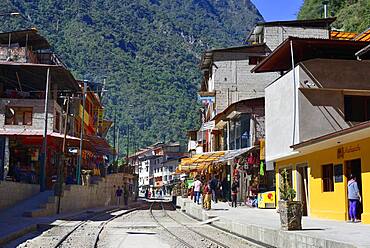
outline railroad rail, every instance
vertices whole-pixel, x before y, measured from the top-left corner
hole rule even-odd
[[[190,248],[197,248],[188,242],[172,231],[160,222],[154,215],[152,210],[155,205],[156,204],[160,204],[160,208],[166,216],[176,223],[185,228],[192,233],[200,236],[206,240],[210,243],[212,243],[218,247],[229,248],[228,246],[216,240],[198,232],[190,227],[178,221],[170,216],[163,205],[163,202],[153,202],[150,206],[150,213],[152,217],[156,222],[159,226],[160,226],[170,234],[178,241],[182,244]]]
[[[105,215],[120,211],[122,211],[122,209],[112,209],[114,210],[105,211],[105,212],[94,215],[93,217],[86,220],[81,221],[62,237],[54,247],[55,248],[60,248],[67,239],[80,228],[84,226],[86,224],[91,220],[97,219]],[[114,216],[105,221],[100,224],[99,229],[95,238],[94,243],[94,248],[98,247],[99,238],[100,240],[100,235],[104,229],[107,224],[115,219],[116,219],[122,216],[138,210],[143,208],[141,207],[137,207],[139,208],[128,209],[130,210],[125,211]]]

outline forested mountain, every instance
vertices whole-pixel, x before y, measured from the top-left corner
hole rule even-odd
[[[329,16],[337,16],[337,19],[334,24],[334,28],[343,29],[344,31],[357,32],[361,32],[370,27],[370,0],[329,0],[328,11]],[[324,15],[322,0],[305,0],[303,5],[300,10],[298,14],[298,19],[323,18],[323,13]]]
[[[1,17],[0,26],[1,31],[6,31],[34,26],[51,41],[55,51],[69,67],[77,78],[102,82],[105,77],[107,82],[106,92],[103,100],[106,106],[106,118],[113,119],[113,113],[116,109],[120,138],[120,151],[124,154],[126,143],[126,128],[129,124],[137,147],[148,145],[154,142],[166,140],[184,140],[187,130],[198,127],[199,123],[197,96],[197,92],[201,74],[197,66],[202,51],[206,49],[240,44],[255,23],[263,19],[250,0],[80,0],[1,0],[0,5],[1,12],[20,11],[28,21],[19,18]]]

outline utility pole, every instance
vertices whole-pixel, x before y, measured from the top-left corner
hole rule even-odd
[[[61,197],[63,193],[64,164],[65,164],[66,158],[66,145],[67,127],[68,123],[69,111],[70,98],[68,95],[66,98],[66,110],[64,124],[64,134],[62,146],[62,152],[61,157],[59,161],[58,171],[57,186],[55,190],[55,195],[59,196],[58,197],[57,208],[57,214],[61,213],[60,212],[61,202]]]
[[[127,146],[126,157],[126,161],[128,164],[129,151],[130,137],[129,138],[130,131],[130,127],[128,123],[127,128]]]
[[[48,120],[48,109],[49,103],[50,73],[50,68],[47,69],[46,86],[45,96],[44,113],[44,129],[43,138],[42,157],[42,161],[39,172],[40,176],[39,180],[40,186],[40,192],[46,191],[45,190],[45,179],[47,160],[47,140]]]
[[[78,166],[76,174],[77,184],[79,185],[81,181],[81,172],[82,154],[83,139],[84,129],[84,125],[85,109],[86,99],[87,85],[86,81],[84,81],[83,88],[83,101],[82,118],[81,123],[80,142],[80,146],[79,153]]]
[[[114,154],[113,159],[113,163],[117,162],[116,161],[117,152],[116,141],[116,124],[117,126],[116,119],[116,110],[114,110],[114,119],[113,134],[113,142],[114,150],[116,154]]]

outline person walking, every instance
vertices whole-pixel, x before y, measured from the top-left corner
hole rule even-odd
[[[354,175],[350,175],[350,179],[348,182],[348,193],[349,209],[349,213],[350,221],[354,222],[358,222],[357,216],[358,216],[357,210],[358,206],[361,201],[361,197],[356,178]]]
[[[198,204],[199,206],[200,202],[199,204],[200,198],[200,192],[202,184],[200,180],[199,179],[199,175],[198,177],[197,175],[196,180],[193,185],[194,185],[194,202]]]
[[[203,208],[207,210],[210,210],[211,208],[211,196],[212,192],[209,184],[205,184],[204,189],[203,187],[204,201]]]
[[[234,207],[234,204],[236,209],[237,205],[237,196],[239,185],[239,184],[236,178],[234,178],[231,189],[232,190],[231,195],[232,193],[232,207]]]
[[[210,187],[212,194],[212,199],[214,203],[217,203],[217,192],[219,184],[219,182],[217,178],[213,175],[213,176],[210,182]]]
[[[123,196],[124,200],[124,204],[127,208],[128,205],[128,201],[129,193],[127,186],[124,187]]]
[[[118,187],[115,194],[116,195],[117,203],[118,207],[120,205],[122,194],[123,192],[120,186],[118,186]]]

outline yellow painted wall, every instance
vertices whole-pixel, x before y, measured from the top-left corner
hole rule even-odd
[[[339,145],[335,147],[318,151],[302,156],[277,162],[276,172],[277,198],[279,200],[279,169],[290,166],[293,170],[293,184],[296,190],[297,189],[296,178],[296,164],[308,163],[308,167],[309,211],[309,216],[326,219],[345,220],[347,219],[347,211],[348,207],[347,198],[347,190],[346,165],[345,161],[361,158],[362,182],[362,193],[363,207],[362,222],[370,225],[370,138],[365,139],[355,142]],[[334,183],[334,192],[323,192],[322,171],[322,165],[327,164],[343,164],[343,183]],[[356,147],[359,146],[361,150],[345,153],[344,154],[344,158],[337,158],[337,149],[342,147],[346,148],[351,147]]]

